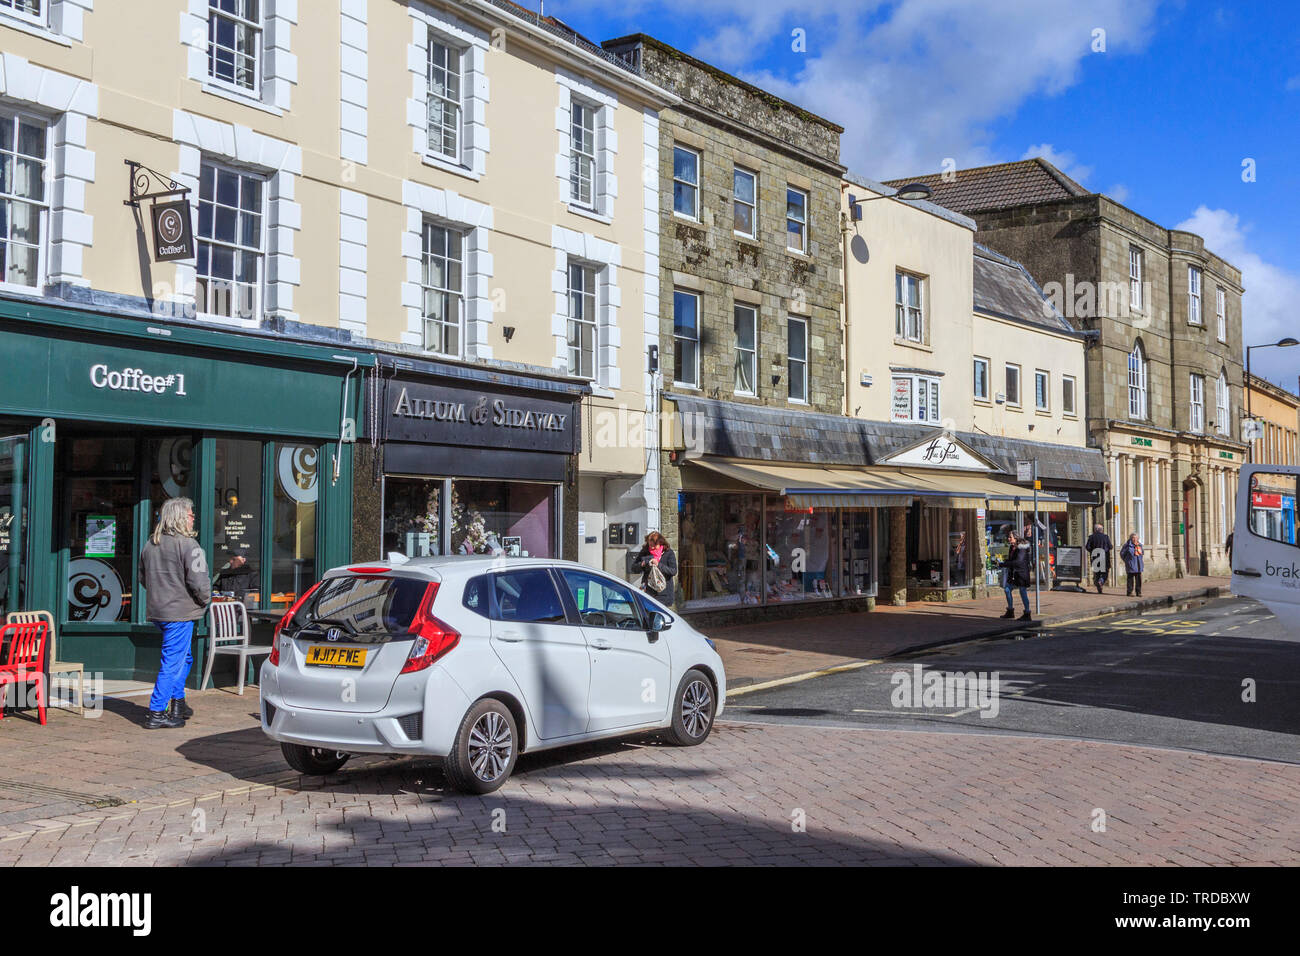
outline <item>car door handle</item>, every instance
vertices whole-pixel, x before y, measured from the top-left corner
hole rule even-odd
[[[1239,575],[1254,577],[1262,577],[1261,572],[1253,569],[1234,569],[1232,573]]]
[[[512,643],[522,642],[524,639],[524,635],[516,631],[504,631],[497,635],[498,639],[503,642]]]
[[[609,641],[602,638],[596,638],[591,640],[591,647],[597,650],[607,650],[612,648],[612,645]]]

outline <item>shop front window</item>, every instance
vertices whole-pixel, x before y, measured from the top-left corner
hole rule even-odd
[[[913,580],[919,587],[944,587],[944,566],[948,524],[948,519],[944,508],[931,508],[920,506],[915,508],[909,518],[909,532],[914,529],[915,537],[911,550],[913,557],[910,562]]]
[[[1013,531],[1018,533],[1018,517],[1015,511],[991,511],[987,511],[985,533],[985,560],[986,576],[985,583],[991,586],[1000,584],[1000,571],[1009,554],[1009,536]]]
[[[27,537],[26,480],[25,474],[27,439],[24,434],[0,438],[0,614],[20,609],[24,591],[24,550]]]
[[[451,484],[451,505],[450,554],[503,554],[528,557],[556,557],[558,552],[554,538],[555,490],[551,485],[516,482],[464,480],[456,479]]]
[[[680,599],[687,607],[701,608],[760,603],[762,594],[761,521],[763,498],[759,495],[707,494],[685,493],[679,518],[680,546],[678,550]]]
[[[213,550],[214,591],[225,593],[253,608],[260,607],[262,552],[263,445],[260,441],[219,439],[214,442],[215,454],[215,504]]]
[[[788,510],[783,499],[773,498],[768,503],[766,549],[766,593],[768,602],[775,602],[827,598],[838,595],[840,562],[837,538],[837,511]]]
[[[129,621],[135,588],[134,555],[137,504],[139,500],[139,463],[136,439],[102,435],[70,438],[62,447],[61,485],[59,498],[63,503],[63,526],[62,543],[69,555],[66,588],[66,620],[70,622],[98,622]]]
[[[263,605],[272,609],[290,606],[316,579],[316,509],[319,493],[319,451],[315,445],[276,444],[274,450],[275,473],[273,485],[273,511],[271,569],[271,595]]]
[[[843,511],[843,543],[842,547],[844,591],[845,596],[861,596],[875,593],[873,572],[872,527],[872,515],[870,511],[847,511]]]
[[[385,482],[384,553],[395,552],[411,557],[435,556],[441,554],[440,511],[444,479],[387,478]]]

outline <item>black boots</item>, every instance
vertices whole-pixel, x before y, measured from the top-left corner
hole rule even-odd
[[[1016,616],[1013,608],[1009,607],[1006,611],[1001,617],[1004,619],[1014,619]]]
[[[194,716],[194,711],[186,702],[184,698],[173,698],[168,712],[172,717],[177,717],[183,720],[188,720]]]
[[[170,707],[165,711],[149,711],[144,725],[145,729],[171,729],[185,727],[185,721],[181,718],[172,716]]]
[[[1032,619],[1030,612],[1026,609],[1019,619],[1023,621],[1031,621]]]

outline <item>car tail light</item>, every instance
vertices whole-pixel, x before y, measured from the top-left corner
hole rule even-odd
[[[270,666],[279,666],[280,649],[279,638],[283,629],[309,597],[320,587],[322,582],[318,582],[300,596],[275,626],[271,650],[267,660]]]
[[[411,630],[416,636],[412,648],[400,673],[409,673],[426,669],[456,646],[461,635],[447,624],[432,615],[432,608],[439,586],[436,582],[430,584],[411,624]]]

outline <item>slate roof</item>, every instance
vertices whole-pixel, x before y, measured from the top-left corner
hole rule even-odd
[[[975,311],[999,317],[1016,319],[1055,331],[1081,335],[1071,322],[1060,314],[1038,284],[1021,264],[975,242],[973,278]]]
[[[886,181],[885,185],[896,187],[913,182],[920,182],[930,187],[933,193],[930,201],[961,213],[1023,205],[1030,205],[1089,195],[1089,191],[1042,158],[955,171],[948,174],[931,174]],[[944,175],[949,175],[952,181],[945,181]]]
[[[835,466],[875,466],[899,450],[938,433],[930,426],[861,420],[838,415],[810,413],[667,393],[684,419],[687,443],[686,460],[707,455],[758,461]],[[997,465],[1001,474],[1015,476],[1017,459],[1038,458],[1040,478],[1046,481],[1101,484],[1109,480],[1101,451],[1097,449],[1018,440],[972,432],[954,432],[952,437]],[[691,428],[697,421],[701,427],[699,435]]]
[[[975,231],[977,227],[976,221],[935,202],[923,200],[904,201],[907,206],[923,210],[953,223]],[[856,185],[881,195],[895,195],[898,190],[893,186],[879,183],[859,174],[848,172],[843,177],[846,182]]]

